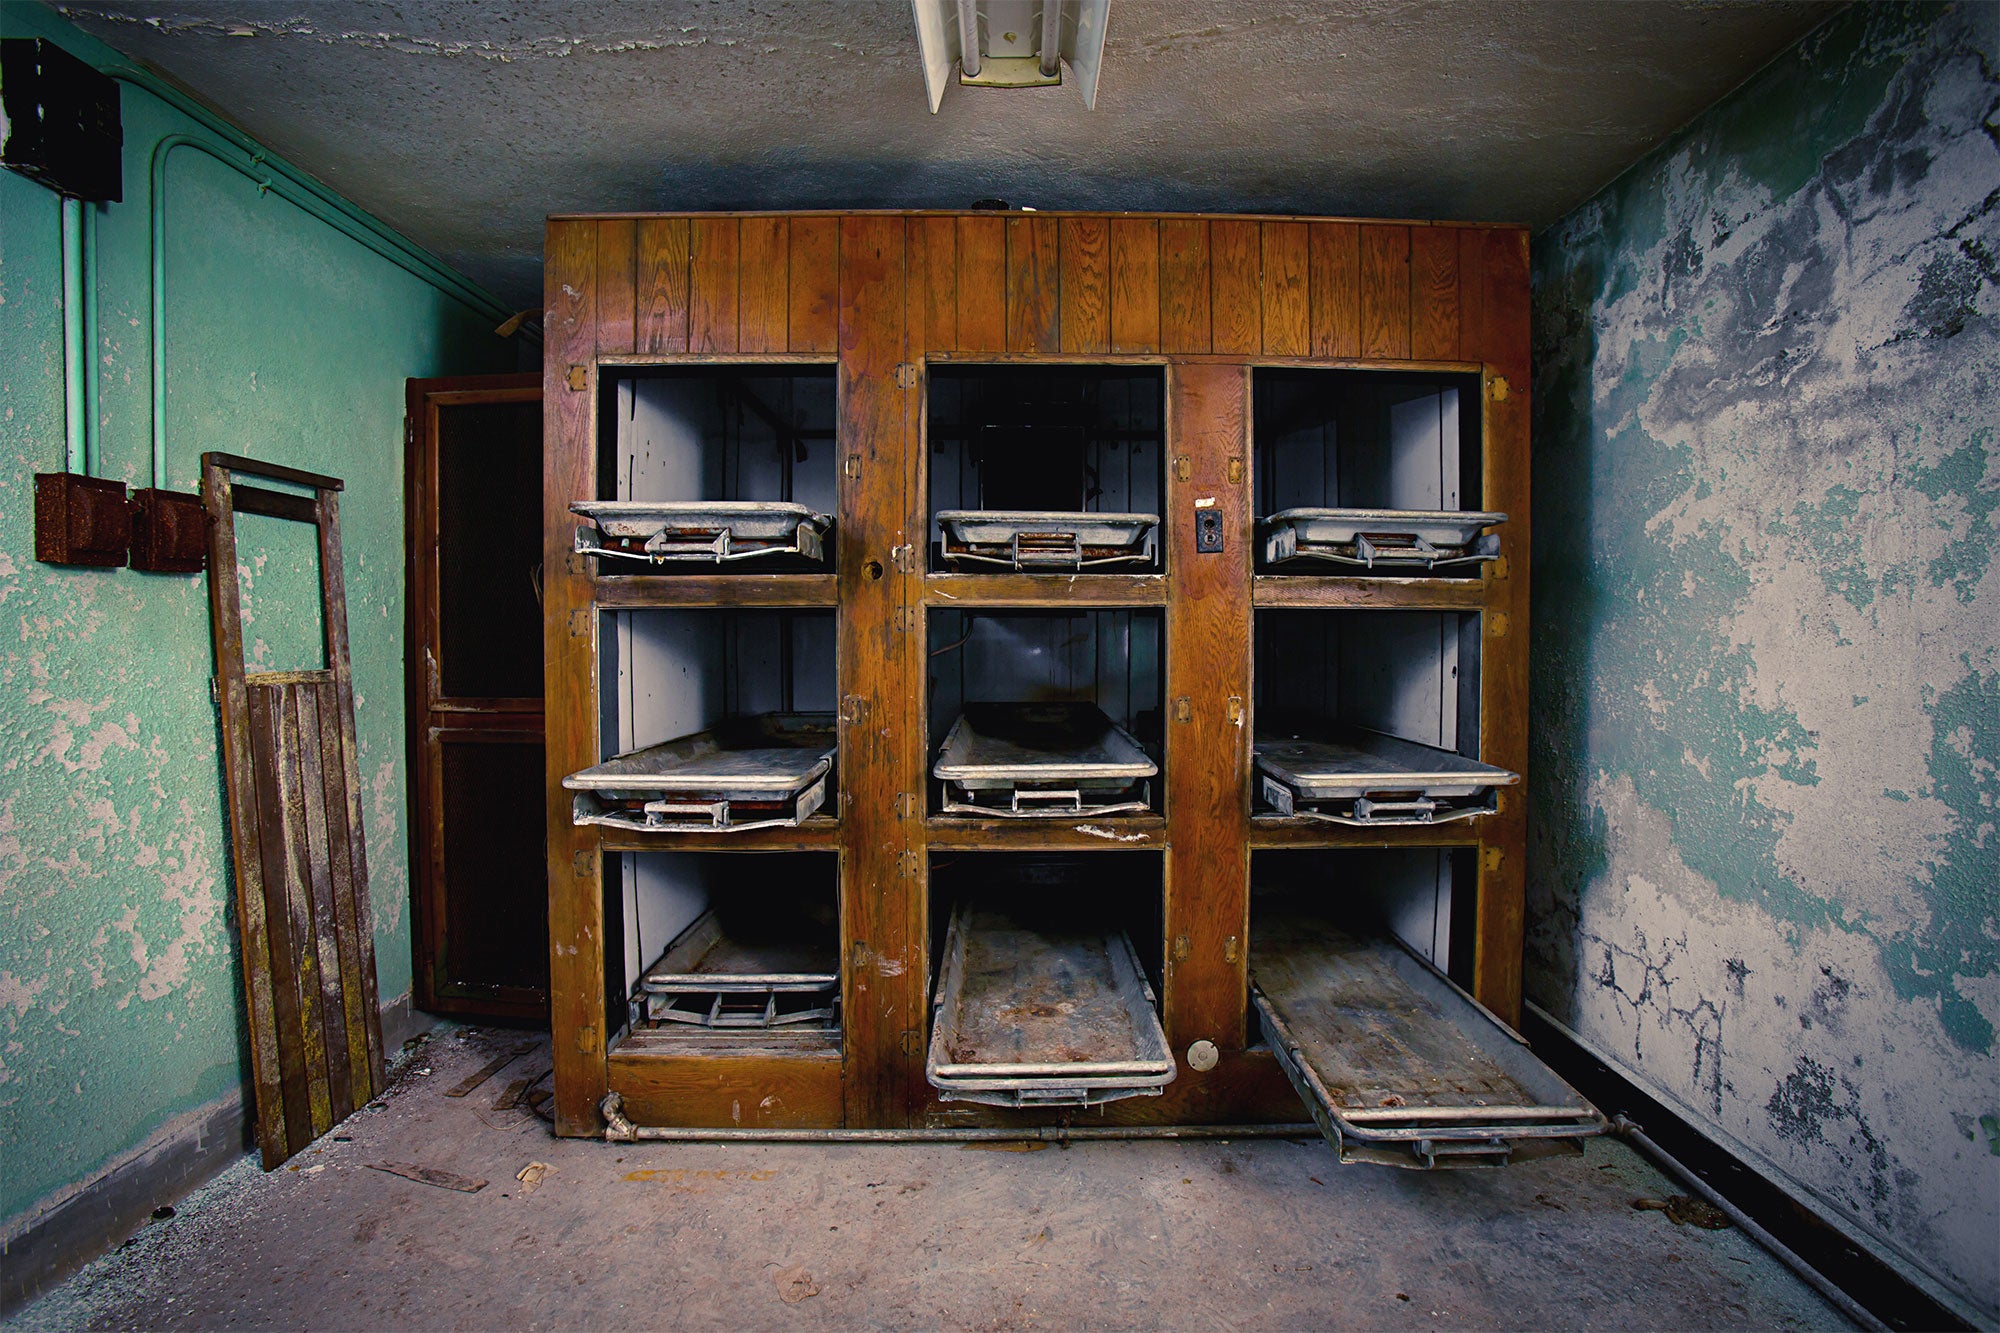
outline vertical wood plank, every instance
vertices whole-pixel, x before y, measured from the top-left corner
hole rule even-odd
[[[1457,359],[1459,343],[1458,229],[1443,227],[1411,228],[1410,327],[1410,354],[1413,359],[1444,361]]]
[[[306,891],[312,925],[311,949],[313,970],[318,980],[320,1011],[327,1070],[328,1128],[352,1112],[354,1105],[340,953],[340,934],[333,909],[334,894],[329,850],[321,744],[322,733],[317,684],[296,683],[285,686],[299,717],[300,812],[303,820],[298,839],[304,853]]]
[[[958,329],[959,313],[957,241],[959,220],[950,216],[928,216],[919,220],[924,242],[923,255],[927,313],[924,345],[928,351],[954,351],[959,347]],[[912,282],[917,279],[912,269]]]
[[[997,215],[972,214],[957,218],[958,341],[961,352],[998,353],[1007,349],[1007,267],[1005,219]]]
[[[245,694],[256,798],[252,856],[260,872],[259,915],[266,924],[273,1042],[282,1081],[269,1103],[259,1099],[260,1121],[275,1107],[275,1157],[269,1144],[264,1147],[264,1169],[273,1169],[313,1137],[308,1073],[300,1005],[300,980],[286,875],[287,858],[283,819],[285,801],[280,779],[279,719],[271,686],[248,686]],[[268,1131],[260,1125],[260,1144]]]
[[[1263,352],[1273,356],[1305,357],[1310,349],[1309,225],[1302,222],[1266,222],[1262,224],[1262,278]]]
[[[1256,354],[1262,346],[1261,227],[1255,220],[1216,218],[1209,223],[1212,273],[1212,347],[1217,354]]]
[[[1167,907],[1165,1024],[1176,1051],[1201,1038],[1216,1042],[1228,1058],[1244,1046],[1248,931],[1248,802],[1251,728],[1246,710],[1240,723],[1230,718],[1231,698],[1249,708],[1251,672],[1250,553],[1254,534],[1246,480],[1230,481],[1230,462],[1247,458],[1250,370],[1242,365],[1176,363],[1169,369],[1167,513],[1191,516],[1196,499],[1212,499],[1222,514],[1225,545],[1221,554],[1196,553],[1193,522],[1167,523],[1168,572],[1181,606],[1200,610],[1167,617],[1167,807],[1172,825]],[[1179,477],[1182,458],[1187,459],[1187,480]]]
[[[1110,261],[1111,351],[1121,353],[1145,354],[1160,351],[1160,264],[1159,223],[1153,218],[1114,218],[1110,225]]]
[[[1410,227],[1369,224],[1362,226],[1360,240],[1361,356],[1373,359],[1406,359],[1409,355],[1409,281]]]
[[[841,468],[836,574],[840,602],[838,667],[841,699],[842,846],[843,1007],[846,1121],[853,1126],[892,1126],[907,1118],[904,1033],[916,1027],[909,1000],[925,965],[908,933],[909,897],[920,881],[903,873],[906,834],[897,813],[905,728],[895,722],[921,691],[915,662],[922,636],[898,624],[906,591],[891,549],[906,540],[906,396],[895,372],[905,353],[905,230],[903,218],[863,214],[843,219],[841,235],[839,400]]]
[[[789,350],[794,353],[831,353],[837,345],[838,218],[828,217],[797,217],[790,220],[789,272],[790,276]]]
[[[1311,355],[1317,358],[1351,358],[1360,356],[1359,227],[1352,223],[1310,223]]]
[[[319,741],[328,853],[327,858],[332,893],[331,908],[336,926],[349,1065],[349,1084],[355,1099],[349,1110],[359,1106],[375,1087],[369,1059],[368,1027],[359,943],[361,932],[372,931],[372,913],[357,913],[349,823],[348,797],[337,687],[330,681],[315,686],[320,727]],[[359,892],[366,894],[365,882]]]
[[[1208,353],[1211,349],[1210,241],[1208,220],[1197,218],[1163,218],[1160,223],[1160,276],[1161,350],[1170,353]]]
[[[695,353],[735,353],[738,349],[738,220],[732,216],[698,216],[690,220],[691,277],[689,351]]]
[[[277,726],[275,755],[283,857],[283,878],[291,957],[297,980],[299,1027],[305,1069],[307,1098],[313,1138],[324,1133],[332,1124],[327,1078],[326,1019],[321,989],[310,894],[310,869],[304,834],[304,794],[301,768],[300,723],[295,692],[280,687],[272,692]],[[304,1145],[295,1139],[292,1150]]]
[[[1059,349],[1058,311],[1059,293],[1057,219],[1028,213],[1006,218],[1007,288],[1007,350],[1013,352],[1053,352]]]
[[[359,759],[344,581],[344,560],[337,491],[320,491],[316,503],[321,573],[322,614],[328,666],[333,673],[345,790],[348,850],[352,872],[358,886],[355,903],[355,943],[362,984],[362,1001],[369,1063],[371,1097],[385,1085],[371,908],[365,887],[369,881],[360,799]]]
[[[636,331],[636,228],[633,219],[604,219],[596,223],[597,241],[596,263],[600,287],[597,308],[597,347],[600,354],[628,353],[634,350]]]
[[[738,350],[745,353],[785,352],[788,341],[789,299],[789,220],[783,217],[755,216],[739,219],[739,325]]]
[[[927,645],[923,616],[926,535],[929,529],[928,458],[926,448],[930,340],[940,307],[938,274],[954,297],[945,307],[951,332],[956,328],[955,274],[956,226],[951,218],[911,217],[906,228],[904,359],[922,369],[917,382],[902,394],[903,489],[900,531],[915,549],[907,568],[892,562],[886,577],[897,582],[896,605],[915,624],[903,636],[915,640],[911,654],[913,682],[921,678]],[[902,895],[901,928],[913,966],[904,983],[905,1044],[902,1051],[899,1113],[906,1124],[931,1096],[921,1044],[927,1040],[928,999],[923,983],[928,951],[928,858],[924,839],[922,802],[928,788],[928,728],[920,724],[898,727],[895,790],[916,795],[917,800],[897,807],[903,846],[913,857]],[[934,246],[945,246],[953,256],[941,270],[931,253]]]
[[[646,353],[671,353],[687,351],[689,312],[689,224],[685,217],[641,219],[636,235],[638,304],[636,350]]]
[[[554,797],[564,776],[597,761],[598,721],[595,700],[590,574],[572,552],[573,530],[568,505],[580,496],[595,497],[595,372],[586,333],[592,326],[594,302],[593,256],[575,223],[556,218],[548,223],[545,245],[543,561],[546,747],[548,804],[550,983],[556,1131],[565,1136],[595,1135],[603,1129],[597,1106],[606,1090],[604,1014],[605,958],[601,860],[591,837],[575,827],[563,802]],[[691,301],[691,350],[712,351],[722,329],[735,349],[735,219],[699,218],[690,225],[694,272]],[[570,367],[582,367],[584,391],[569,388]],[[727,319],[717,318],[726,275]]]
[[[1110,345],[1110,317],[1108,220],[1102,217],[1080,216],[1059,219],[1060,348],[1065,354],[1103,354]]]

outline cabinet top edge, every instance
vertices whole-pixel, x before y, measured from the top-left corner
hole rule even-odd
[[[544,215],[547,223],[587,221],[716,218],[845,218],[849,217],[952,218],[1013,218],[1032,217],[1152,220],[1231,221],[1322,223],[1530,232],[1528,224],[1490,221],[1305,214],[1145,211],[1089,209],[1054,210],[892,209],[854,209],[740,210],[675,210],[628,212],[566,212]]]

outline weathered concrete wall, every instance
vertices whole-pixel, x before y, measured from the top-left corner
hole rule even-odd
[[[2000,971],[2000,811],[2000,574],[1994,563],[2000,361],[2000,9],[1966,6],[1854,6],[1536,241],[1535,731],[1528,993],[1675,1102],[1987,1312],[2000,1311]]]
[[[59,208],[55,195],[11,172],[0,172],[0,1163],[0,1217],[9,1233],[172,1119],[240,1088],[247,1078],[203,577],[63,569],[33,561],[31,473],[61,469],[64,446]],[[348,479],[342,514],[380,992],[386,1001],[410,990],[402,658],[401,406],[403,377],[513,367],[489,320],[204,156],[177,151],[167,171],[168,486],[193,490],[201,450],[224,450],[334,473]],[[102,473],[138,485],[150,484],[146,171],[161,136],[201,128],[143,93],[125,90],[125,203],[105,209],[100,228],[100,336],[94,357],[102,395]],[[252,656],[268,661],[302,654],[300,604],[310,605],[315,565],[249,540],[240,574],[252,603]],[[89,60],[112,55],[36,5],[0,4],[6,36],[48,36]]]

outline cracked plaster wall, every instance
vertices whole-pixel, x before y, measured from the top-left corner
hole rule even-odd
[[[247,1064],[220,776],[205,579],[45,566],[32,559],[32,473],[61,469],[64,449],[60,236],[57,197],[13,172],[0,172],[0,664],[0,1217],[9,1236],[182,1114],[246,1086]],[[513,368],[511,355],[476,313],[205,157],[183,152],[169,160],[166,252],[169,488],[194,490],[200,451],[223,450],[340,475],[361,771],[380,987],[386,1001],[411,986],[404,761],[401,425],[403,377]],[[98,283],[101,474],[143,487],[150,475],[146,164],[159,137],[202,128],[129,87],[123,92],[126,202],[100,214]],[[315,567],[297,533],[271,534],[244,520],[241,579],[249,605],[248,656],[275,667],[316,655]],[[0,3],[5,36],[46,36],[88,60],[112,55],[38,6]]]
[[[2000,779],[2000,573],[1992,559],[2000,491],[1995,384],[2000,364],[2000,8],[1971,4],[1853,6],[1537,240],[1533,715],[1536,719],[1527,973],[1528,995],[1648,1084],[1986,1314],[2000,1312],[2000,922]]]

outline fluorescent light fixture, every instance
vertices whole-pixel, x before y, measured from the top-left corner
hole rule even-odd
[[[1068,64],[1087,108],[1094,110],[1110,0],[912,0],[931,111],[936,113],[956,65],[960,84],[972,87],[1010,88],[1050,86],[1062,83],[1061,65]]]

